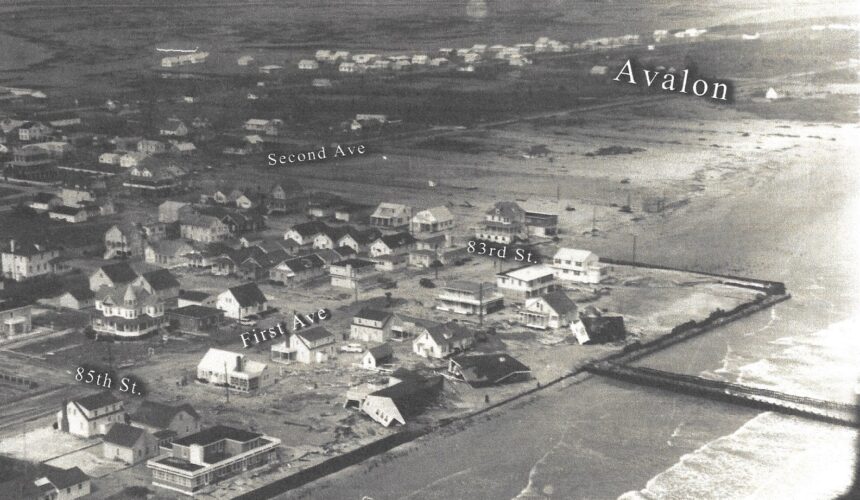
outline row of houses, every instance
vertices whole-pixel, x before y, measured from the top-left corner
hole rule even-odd
[[[245,430],[221,425],[203,428],[201,417],[190,404],[172,405],[144,400],[135,412],[127,413],[123,403],[108,391],[75,399],[64,403],[57,415],[57,429],[85,438],[102,437],[101,453],[103,458],[132,465],[146,461],[146,466],[152,475],[152,485],[192,497],[202,489],[247,470],[277,462],[280,439]],[[49,498],[78,498],[90,494],[89,479],[78,468],[67,471],[50,470],[46,475],[47,481],[36,482],[42,492],[54,490],[60,494]]]

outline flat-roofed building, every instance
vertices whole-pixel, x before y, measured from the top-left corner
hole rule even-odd
[[[539,265],[529,265],[497,274],[497,289],[509,300],[520,303],[525,303],[526,299],[542,296],[559,288],[553,269],[547,266],[538,264]]]
[[[503,308],[503,302],[504,296],[498,292],[493,284],[459,280],[448,283],[441,291],[437,298],[437,309],[467,315],[492,313]]]
[[[277,462],[278,458],[278,449],[281,443],[279,439],[261,434],[231,427],[218,425],[176,440],[172,443],[169,452],[149,460],[146,467],[152,471],[152,485],[191,496],[205,487],[254,468]]]

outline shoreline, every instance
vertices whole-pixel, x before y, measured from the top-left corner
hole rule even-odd
[[[477,423],[475,419],[499,408],[526,398],[580,376],[576,383],[583,382],[596,375],[588,372],[587,367],[595,363],[610,361],[625,363],[675,345],[766,309],[791,298],[790,294],[773,292],[786,289],[783,283],[758,279],[679,269],[638,262],[621,264],[619,260],[615,265],[628,265],[632,267],[659,268],[727,279],[732,286],[746,287],[751,285],[734,282],[743,281],[763,286],[763,298],[745,302],[727,314],[707,318],[698,322],[693,321],[694,326],[681,329],[677,328],[644,343],[629,344],[623,348],[579,363],[573,366],[563,375],[537,386],[465,414],[441,419],[436,423],[417,428],[407,427],[399,432],[374,441],[318,463],[297,472],[235,497],[240,500],[252,500],[275,497],[298,489],[354,466],[373,461],[398,448],[426,437],[439,436],[455,424],[461,424],[455,433]]]

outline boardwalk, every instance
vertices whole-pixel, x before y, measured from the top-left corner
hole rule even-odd
[[[854,405],[788,394],[776,391],[707,379],[701,377],[674,373],[642,367],[636,367],[608,362],[599,362],[585,367],[588,372],[625,381],[736,404],[788,414],[851,427],[860,427],[858,406]]]

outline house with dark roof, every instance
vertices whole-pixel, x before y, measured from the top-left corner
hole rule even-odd
[[[618,314],[609,314],[600,312],[594,308],[590,308],[589,311],[579,314],[579,319],[570,325],[571,331],[581,345],[592,344],[599,344],[620,341],[626,337],[626,330],[623,317]]]
[[[303,256],[283,261],[269,271],[269,279],[285,286],[293,286],[307,282],[313,279],[326,275],[325,263],[318,255],[314,254]]]
[[[201,431],[201,417],[190,404],[171,405],[150,401],[144,401],[140,406],[137,411],[130,415],[131,425],[144,429],[155,437],[160,445],[165,446],[173,440]]]
[[[217,297],[206,292],[195,290],[188,290],[180,289],[178,300],[178,307],[184,307],[190,305],[194,305],[210,307],[214,307],[216,303]]]
[[[126,413],[122,402],[115,397],[109,390],[74,399],[65,403],[57,414],[58,424],[58,429],[85,438],[106,434],[111,425],[125,422]]]
[[[39,464],[34,482],[39,489],[42,496],[38,498],[48,498],[58,500],[72,500],[84,497],[91,493],[91,478],[78,467],[73,467],[69,469],[63,469],[46,464]],[[4,487],[1,491],[8,491]],[[23,496],[20,498],[27,498]]]
[[[38,192],[33,197],[28,206],[32,209],[38,212],[46,212],[62,204],[62,201],[60,197],[54,193],[42,192]]]
[[[102,266],[89,277],[90,289],[94,292],[105,286],[110,287],[114,287],[125,284],[129,284],[139,278],[137,273],[127,262],[118,262],[118,263]]]
[[[342,247],[349,247],[357,253],[370,251],[370,247],[381,235],[378,229],[372,228],[365,230],[360,230],[349,226],[347,230],[337,241],[333,248]]]
[[[413,340],[413,352],[419,356],[440,359],[466,350],[472,347],[475,341],[474,334],[471,330],[456,322],[450,322],[431,326]]]
[[[335,336],[322,326],[312,326],[314,327],[293,332],[288,339],[272,346],[272,361],[287,363],[295,361],[307,364],[324,363],[335,354]]]
[[[135,283],[143,288],[148,292],[156,296],[162,300],[167,308],[176,307],[180,288],[180,284],[176,277],[167,269],[158,269],[141,274]]]
[[[540,296],[526,299],[524,307],[519,311],[519,321],[527,327],[541,329],[557,329],[566,327],[576,320],[577,307],[563,290],[557,290]]]
[[[247,283],[242,285],[232,287],[218,295],[216,303],[216,307],[224,312],[226,317],[236,319],[242,319],[252,315],[258,314],[268,309],[268,300],[263,293],[255,283]]]
[[[381,236],[370,245],[370,257],[378,257],[386,255],[399,255],[406,254],[414,248],[417,240],[409,233],[404,232]]]
[[[268,213],[287,213],[300,211],[304,203],[305,199],[301,185],[295,181],[291,181],[287,183],[276,184],[266,199],[266,208]]]
[[[382,365],[387,364],[392,362],[394,358],[394,353],[391,345],[387,343],[383,343],[375,346],[369,347],[362,357],[360,364],[362,368],[369,369],[376,369]]]
[[[102,450],[104,459],[120,461],[130,465],[140,462],[158,454],[158,442],[152,434],[145,429],[122,423],[112,424],[103,439]]]
[[[318,221],[311,221],[304,223],[298,224],[289,229],[284,236],[284,240],[293,240],[303,246],[311,246],[316,236],[328,230],[330,228],[325,223]]]
[[[361,411],[377,422],[387,427],[398,423],[404,426],[408,419],[422,412],[428,405],[432,403],[441,391],[443,386],[443,377],[437,376],[426,378],[419,376],[402,379],[392,378],[389,386],[368,394],[360,404]]]
[[[188,333],[207,333],[215,330],[223,323],[224,311],[216,308],[198,305],[188,305],[172,309],[167,312],[168,323],[173,331]]]
[[[172,443],[168,452],[148,461],[146,467],[152,471],[152,484],[157,487],[191,496],[211,484],[221,481],[245,471],[278,462],[278,451],[281,441],[277,438],[236,428],[218,425],[176,440]]]
[[[22,281],[37,276],[53,274],[62,269],[60,261],[60,251],[57,247],[43,243],[19,242],[11,238],[8,243],[0,252],[0,270],[2,270],[2,277],[16,281]]]
[[[525,212],[516,202],[502,201],[497,203],[485,213],[485,218],[475,235],[477,239],[496,243],[509,244],[519,240],[527,240],[528,236],[527,228],[525,224]]]
[[[392,313],[368,308],[362,308],[353,316],[350,328],[350,339],[365,342],[372,342],[379,343],[387,341],[392,337],[392,327],[399,322]]]
[[[527,380],[531,377],[531,370],[525,365],[505,352],[496,354],[491,354],[456,356],[449,359],[448,372],[455,377],[468,383],[474,387],[483,387]]]
[[[312,245],[314,249],[331,249],[337,246],[340,239],[349,232],[350,228],[349,227],[341,226],[333,227],[329,226],[314,237]]]

